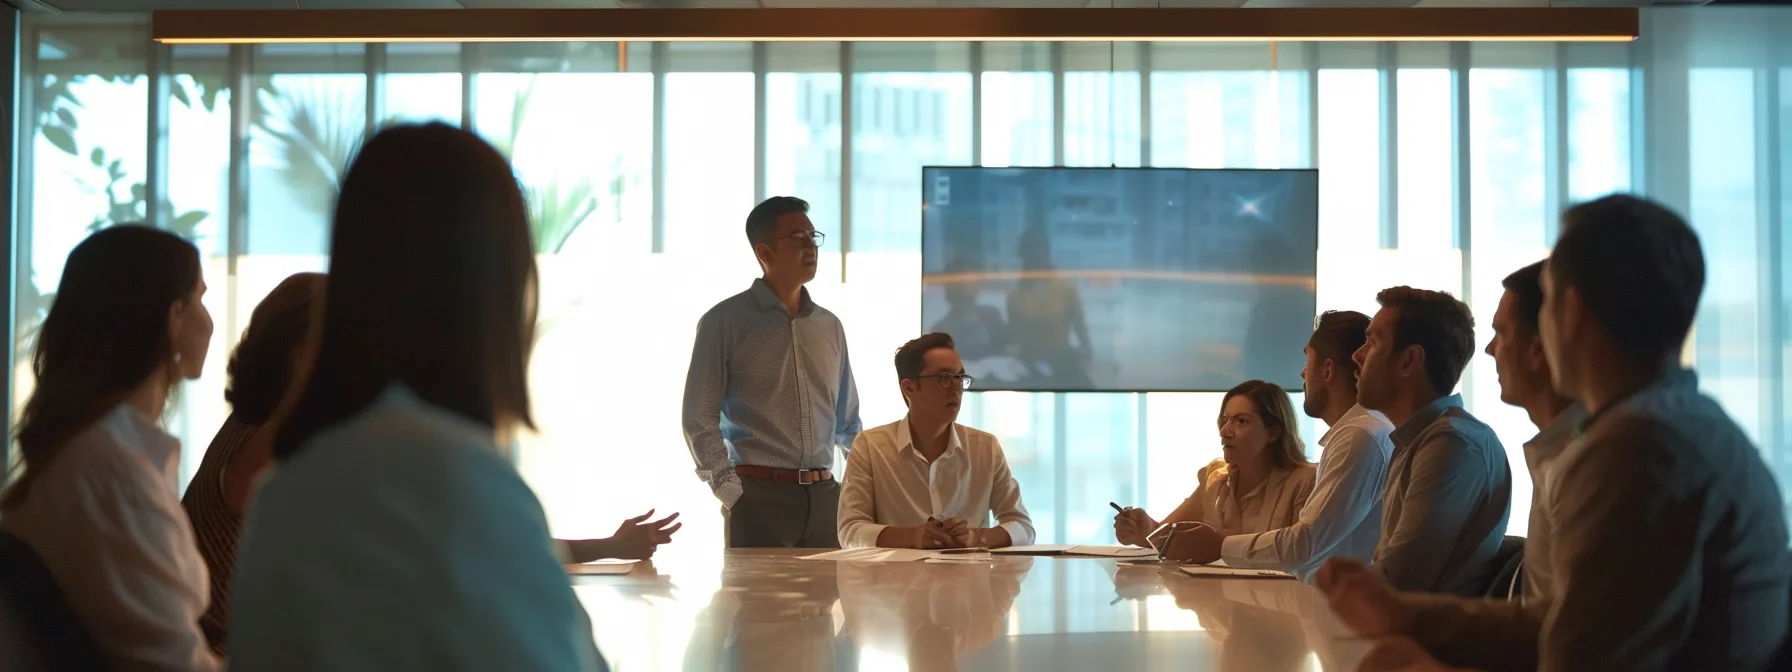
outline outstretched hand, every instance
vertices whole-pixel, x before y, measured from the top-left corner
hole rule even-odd
[[[680,514],[675,513],[661,519],[649,521],[655,511],[651,510],[643,514],[623,521],[613,536],[608,539],[610,557],[639,560],[651,558],[659,545],[669,543],[673,534],[682,528],[682,523],[675,523]]]

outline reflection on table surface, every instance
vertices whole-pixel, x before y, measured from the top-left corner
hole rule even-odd
[[[815,550],[714,550],[673,554],[639,566],[628,576],[577,576],[571,580],[591,616],[600,647],[617,670],[1099,670],[1216,670],[1262,672],[1353,669],[1368,645],[1349,637],[1310,586],[1289,580],[1192,578],[1169,566],[1123,564],[1106,559],[1002,557],[975,563],[840,563],[799,559]]]

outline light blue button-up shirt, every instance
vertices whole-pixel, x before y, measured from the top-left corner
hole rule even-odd
[[[553,549],[543,510],[532,490],[494,447],[492,430],[425,402],[396,385],[352,418],[317,434],[301,453],[281,464],[253,498],[239,550],[231,610],[231,668],[258,671],[439,672],[502,670],[582,671],[607,669],[595,646],[590,621]]]
[[[848,450],[861,429],[859,402],[850,366],[843,327],[836,315],[814,303],[805,288],[797,314],[793,316],[762,278],[747,290],[715,305],[699,322],[684,394],[682,427],[699,475],[729,508],[742,494],[733,466],[748,465],[788,469],[832,469],[834,448]]]

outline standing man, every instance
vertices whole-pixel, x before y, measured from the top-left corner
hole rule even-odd
[[[1308,416],[1324,420],[1329,428],[1319,442],[1323,449],[1314,492],[1292,526],[1263,533],[1225,536],[1206,525],[1178,533],[1166,556],[1203,564],[1222,559],[1231,567],[1278,569],[1291,572],[1307,581],[1330,556],[1370,560],[1381,536],[1383,488],[1392,451],[1392,424],[1380,414],[1357,405],[1357,366],[1352,357],[1365,341],[1371,318],[1355,311],[1329,311],[1321,315],[1304,351],[1307,363],[1300,374],[1306,386],[1303,409]]]
[[[1354,357],[1359,369],[1358,404],[1382,413],[1396,428],[1392,435],[1395,447],[1386,484],[1380,541],[1374,553],[1372,569],[1400,590],[1482,595],[1497,568],[1491,563],[1505,535],[1510,507],[1510,471],[1504,449],[1493,430],[1463,409],[1461,396],[1452,394],[1473,351],[1473,318],[1467,306],[1447,293],[1400,286],[1382,291],[1376,298],[1381,307],[1368,328],[1366,340]]]
[[[834,314],[814,303],[803,285],[815,277],[822,236],[807,217],[808,203],[795,197],[779,196],[760,203],[748,215],[745,232],[764,274],[748,289],[715,305],[699,322],[683,400],[683,429],[699,475],[711,488],[723,506],[728,546],[837,548],[836,517],[840,489],[831,471],[835,446],[847,451],[861,428],[859,406],[842,325]]]
[[[1493,319],[1494,337],[1485,352],[1494,358],[1503,402],[1524,408],[1539,432],[1523,449],[1533,488],[1523,566],[1523,599],[1535,600],[1553,590],[1553,569],[1547,561],[1554,536],[1546,509],[1549,464],[1565,449],[1587,416],[1582,406],[1556,390],[1538,331],[1538,321],[1544,296],[1540,281],[1544,262],[1537,262],[1512,273],[1503,282],[1505,290]]]
[[[1338,560],[1322,569],[1318,582],[1341,621],[1361,635],[1383,639],[1363,666],[1400,665],[1400,669],[1436,670],[1452,664],[1490,670],[1760,670],[1766,668],[1786,638],[1792,564],[1780,491],[1759,451],[1716,401],[1698,391],[1697,375],[1681,367],[1679,358],[1696,314],[1706,270],[1697,235],[1678,215],[1651,201],[1615,194],[1565,212],[1561,236],[1542,271],[1543,302],[1538,327],[1556,390],[1581,401],[1589,415],[1575,438],[1548,466],[1547,506],[1554,539],[1546,560],[1558,571],[1548,596],[1523,603],[1400,594],[1360,565]]]

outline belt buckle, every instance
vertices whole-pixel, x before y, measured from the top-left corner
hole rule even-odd
[[[796,480],[796,484],[805,486],[813,484],[820,481],[818,475],[821,469],[798,469],[796,472],[797,476]]]

